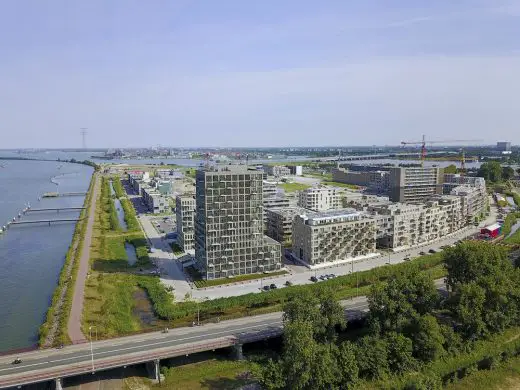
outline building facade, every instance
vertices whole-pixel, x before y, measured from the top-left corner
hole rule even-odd
[[[438,194],[442,194],[443,176],[443,172],[442,168],[434,167],[393,167],[389,169],[389,190],[388,192],[390,200],[394,202],[418,202],[426,200],[432,196]]]
[[[356,185],[366,187],[377,192],[387,192],[389,185],[389,175],[387,171],[376,171],[372,170],[360,171],[350,171],[344,168],[332,168],[332,177],[333,181],[343,183]]]
[[[160,193],[154,188],[147,185],[141,185],[141,195],[145,204],[151,212],[155,214],[163,213],[167,213],[172,210],[170,209],[168,199]]]
[[[267,165],[265,169],[268,175],[278,177],[283,177],[291,175],[291,171],[289,167],[280,165]]]
[[[376,249],[376,233],[377,229],[375,219],[353,209],[343,209],[324,212],[314,212],[310,211],[294,217],[293,228],[293,252],[300,260],[310,265],[340,261],[368,255],[374,253]]]
[[[266,210],[267,218],[267,235],[283,245],[281,246],[288,247],[292,246],[292,229],[294,217],[301,214],[308,212],[308,210],[298,207],[281,207],[279,208],[274,208]]]
[[[511,142],[497,142],[497,150],[503,152],[510,152],[511,150]]]
[[[332,187],[311,187],[299,192],[298,197],[298,206],[314,211],[325,211],[338,209],[342,207],[342,194],[344,190]]]
[[[272,239],[263,235],[263,203],[262,172],[255,169],[249,169],[242,166],[211,167],[196,172],[195,254],[195,259],[204,277],[208,280],[266,271],[272,271],[279,270],[282,265],[280,244]]]
[[[178,243],[185,252],[190,252],[194,250],[194,227],[195,207],[196,203],[194,194],[176,195],[176,219]]]

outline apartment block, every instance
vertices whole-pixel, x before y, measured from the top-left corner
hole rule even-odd
[[[278,192],[277,182],[263,180],[263,197],[265,198],[269,197],[276,196]]]
[[[141,195],[145,204],[151,212],[155,214],[162,213],[166,213],[170,211],[169,204],[167,198],[160,193],[154,188],[150,187],[147,185],[143,185],[141,188]]]
[[[389,197],[391,201],[398,202],[418,202],[426,200],[432,196],[438,194],[442,194],[443,174],[442,168],[434,167],[393,167],[389,169]]]
[[[459,174],[444,174],[443,191],[444,194],[450,194],[452,190],[456,187],[463,185],[479,188],[482,193],[487,193],[485,179],[481,177],[461,175]]]
[[[332,187],[312,187],[299,192],[298,197],[298,206],[315,211],[325,211],[338,209],[342,207],[342,195],[344,191],[343,189]]]
[[[452,189],[450,195],[461,197],[463,210],[462,211],[466,218],[468,223],[471,223],[479,220],[487,212],[488,198],[486,191],[482,192],[481,188],[467,185],[462,185]]]
[[[243,166],[228,166],[220,167],[216,166],[197,171],[196,176],[195,252],[195,259],[201,271],[206,279],[215,279],[259,272],[279,270],[282,265],[280,244],[269,237],[263,235],[263,192],[262,183],[263,173],[253,168],[249,169]]]
[[[290,247],[292,244],[292,229],[294,217],[301,214],[308,212],[308,210],[298,207],[283,207],[279,208],[266,209],[267,221],[267,235],[280,243],[285,247]]]
[[[176,195],[176,219],[178,239],[178,243],[185,252],[190,252],[194,250],[194,222],[196,202],[195,202],[195,194]]]
[[[365,256],[374,253],[376,249],[376,233],[377,229],[375,219],[353,209],[343,209],[323,212],[316,212],[308,211],[304,214],[295,216],[293,224],[293,253],[301,260],[310,265],[346,260],[361,256]]]
[[[435,197],[421,204],[398,203],[372,206],[368,209],[373,215],[377,224],[377,243],[379,247],[397,248],[416,245],[440,238],[464,227],[467,223],[463,210],[464,200],[459,196],[448,196]]]
[[[332,175],[333,181],[367,187],[372,190],[378,192],[387,192],[389,185],[389,175],[387,171],[376,171],[372,170],[360,171],[350,171],[344,168],[332,168]]]

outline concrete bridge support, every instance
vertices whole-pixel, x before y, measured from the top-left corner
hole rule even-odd
[[[238,360],[244,360],[243,351],[243,345],[242,343],[238,343],[233,346],[233,354],[235,359]]]
[[[160,372],[160,360],[157,359],[152,362],[147,363],[146,366],[148,372],[150,377],[154,383],[160,383],[164,379],[161,373]]]
[[[56,378],[55,381],[55,389],[58,390],[63,390],[62,382],[61,378]]]

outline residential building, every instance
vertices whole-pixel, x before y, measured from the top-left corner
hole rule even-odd
[[[190,252],[194,251],[194,220],[196,203],[194,194],[176,195],[176,218],[178,242],[184,252]]]
[[[159,193],[156,189],[146,185],[141,187],[141,195],[145,204],[151,212],[155,214],[164,213],[171,211],[167,198]]]
[[[339,188],[321,186],[323,187],[313,187],[305,189],[298,194],[298,206],[315,211],[324,211],[338,209],[342,207],[342,202],[341,200],[344,190]]]
[[[487,211],[488,197],[486,192],[482,192],[481,188],[468,185],[462,185],[452,189],[450,196],[452,195],[461,197],[463,204],[463,209],[462,211],[466,218],[468,223],[471,223],[480,220]]]
[[[442,194],[443,172],[442,168],[434,167],[393,167],[389,169],[389,197],[391,201],[398,202],[416,202],[426,200],[432,196],[438,194]]]
[[[286,197],[282,195],[276,195],[278,196],[274,196],[268,197],[263,199],[263,213],[264,231],[268,230],[267,229],[267,210],[274,208],[287,207],[291,206],[290,205],[290,200]]]
[[[285,247],[290,247],[292,244],[292,229],[294,217],[299,214],[303,214],[309,211],[300,207],[281,207],[277,208],[266,209],[267,221],[267,235],[280,243]]]
[[[376,171],[372,170],[360,171],[350,171],[344,168],[332,168],[332,177],[333,181],[343,183],[356,185],[366,187],[377,192],[387,192],[389,185],[389,175],[387,171]]]
[[[206,279],[215,279],[259,272],[279,270],[282,265],[280,244],[272,239],[263,235],[263,205],[262,172],[253,168],[249,169],[244,166],[216,166],[197,171],[196,176],[195,252],[196,263]]]
[[[478,188],[484,193],[486,193],[486,183],[484,178],[480,177],[463,175],[459,174],[444,174],[443,191],[444,194],[450,194],[453,189],[461,185],[467,185]]]
[[[263,197],[265,198],[273,196],[276,196],[278,192],[277,189],[277,183],[271,181],[263,180]]]
[[[303,167],[300,165],[291,165],[290,167],[289,165],[290,173],[293,175],[298,176],[302,176],[303,174]]]
[[[311,266],[319,264],[336,262],[369,255],[376,251],[376,233],[377,229],[375,219],[361,212],[351,209],[342,209],[323,212],[316,212],[308,211],[304,214],[295,216],[293,224],[293,252],[300,260]]]
[[[280,165],[266,165],[265,169],[268,175],[272,176],[279,177],[289,176],[291,173],[290,169],[286,166]]]

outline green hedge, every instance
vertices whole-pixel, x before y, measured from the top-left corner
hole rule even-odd
[[[115,195],[116,193],[117,198],[121,198],[125,197],[125,192],[123,188],[122,184],[119,177],[115,176],[112,180],[112,185],[114,189]]]
[[[124,211],[125,215],[125,223],[126,221],[128,231],[139,231],[140,227],[139,223],[137,219],[135,210],[129,199],[125,198],[121,198],[120,201]]]

